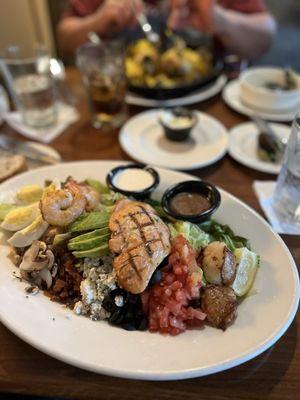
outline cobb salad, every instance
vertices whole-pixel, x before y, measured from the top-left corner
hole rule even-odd
[[[147,330],[166,334],[177,335],[188,329],[203,328],[206,324],[224,330],[233,323],[237,316],[238,305],[250,291],[259,265],[259,256],[252,251],[248,240],[235,234],[228,226],[222,225],[211,219],[198,224],[172,218],[164,212],[159,201],[149,199],[139,200],[111,190],[103,183],[89,178],[81,183],[70,177],[63,182],[56,181],[46,182],[44,186],[34,185],[25,186],[16,193],[14,203],[0,204],[1,229],[11,250],[9,257],[18,267],[17,278],[26,281],[25,291],[34,294],[41,291],[52,300],[64,304],[74,310],[76,314],[86,316],[96,321],[103,320],[127,330]]]

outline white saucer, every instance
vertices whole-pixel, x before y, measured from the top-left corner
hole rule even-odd
[[[285,122],[292,121],[296,115],[299,110],[295,109],[288,112],[275,112],[277,113],[266,112],[257,109],[257,110],[245,105],[241,100],[240,95],[240,84],[238,78],[228,83],[224,89],[222,94],[224,102],[230,107],[236,111],[242,114],[250,117],[254,115],[260,116],[262,118],[266,120],[276,121],[281,122]]]
[[[137,106],[155,108],[174,107],[194,104],[197,103],[202,102],[211,98],[218,94],[223,88],[227,82],[227,78],[225,75],[221,75],[214,83],[210,85],[193,92],[188,95],[181,97],[168,100],[160,100],[152,99],[140,96],[136,94],[129,92],[126,96],[126,102],[131,105],[135,105]]]
[[[158,121],[160,109],[143,112],[130,119],[121,130],[119,140],[124,151],[132,158],[142,163],[179,170],[188,170],[205,167],[214,163],[223,157],[226,152],[228,144],[228,136],[226,128],[216,119],[204,113],[197,112],[198,119],[198,123],[192,132],[191,137],[187,142],[173,142],[167,139],[164,134],[163,129]]]
[[[242,164],[250,168],[263,172],[273,174],[279,174],[282,165],[279,163],[264,162],[258,158],[257,151],[258,130],[254,123],[249,122],[235,126],[229,133],[229,147],[228,151],[231,157]],[[288,138],[290,133],[290,127],[282,124],[270,124],[271,127],[280,138]]]

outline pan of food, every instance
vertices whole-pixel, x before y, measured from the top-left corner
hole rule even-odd
[[[223,62],[216,52],[212,41],[208,39],[204,40],[201,37],[195,38],[180,32],[161,40],[161,45],[156,45],[151,43],[145,38],[137,40],[128,45],[125,60],[125,71],[127,78],[130,91],[145,97],[159,99],[168,99],[185,95],[212,82],[219,76],[223,69]]]

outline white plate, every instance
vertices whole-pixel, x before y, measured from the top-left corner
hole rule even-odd
[[[246,105],[241,101],[240,90],[240,84],[238,78],[228,83],[224,89],[222,94],[224,102],[230,107],[234,110],[240,113],[249,117],[256,115],[266,120],[282,122],[292,121],[296,115],[299,110],[292,110],[289,112],[275,112],[277,113],[264,112],[258,109],[254,109]]]
[[[3,113],[8,111],[9,109],[9,101],[8,96],[3,86],[1,84],[0,86],[0,125],[3,123],[3,119],[1,115]]]
[[[224,332],[207,326],[202,330],[190,330],[176,337],[165,336],[146,332],[129,332],[109,325],[105,322],[95,322],[81,316],[77,316],[64,307],[51,301],[41,293],[26,298],[24,291],[26,284],[13,278],[12,272],[15,268],[5,256],[5,248],[0,246],[0,319],[7,327],[22,339],[38,349],[56,358],[68,363],[88,370],[111,375],[129,378],[155,380],[173,380],[208,375],[236,366],[258,355],[274,344],[284,333],[291,323],[297,310],[299,298],[299,280],[296,266],[289,251],[280,237],[272,231],[270,225],[251,209],[236,198],[222,190],[222,204],[215,217],[221,223],[228,223],[235,232],[250,239],[253,248],[261,257],[261,264],[254,285],[255,294],[245,299],[239,307],[237,321]],[[118,162],[94,161],[61,164],[28,172],[10,180],[0,186],[1,193],[15,191],[27,183],[43,183],[45,179],[66,179],[70,174],[80,180],[90,176],[104,181],[108,171],[118,165]],[[191,175],[159,169],[161,180],[158,190],[161,194],[167,187],[181,181],[191,179]]]
[[[185,142],[174,142],[167,139],[164,134],[163,129],[158,121],[159,114],[162,110],[149,110],[141,113],[132,118],[122,127],[119,138],[123,150],[136,160],[142,163],[151,164],[162,167],[181,170],[189,170],[204,167],[214,163],[224,156],[227,150],[228,140],[228,136],[226,128],[216,119],[204,113],[197,112],[198,122],[192,132],[190,140]]]
[[[233,128],[229,133],[229,147],[228,152],[235,160],[248,167],[263,172],[273,174],[279,174],[281,167],[281,163],[276,163],[266,162],[259,159],[257,153],[257,144],[259,131],[253,122],[240,124]],[[270,124],[271,127],[279,137],[288,139],[291,128],[282,124]]]
[[[27,141],[26,144],[33,149],[40,151],[51,157],[55,158],[58,162],[61,161],[61,157],[57,150],[52,147],[45,144],[40,143],[32,141]],[[29,169],[40,167],[41,165],[45,165],[45,164],[38,161],[31,160],[27,159],[27,162]]]
[[[185,96],[168,100],[160,100],[152,99],[140,96],[134,93],[129,92],[126,96],[126,102],[129,104],[144,107],[156,108],[173,107],[188,105],[190,105],[202,102],[211,98],[218,94],[223,88],[227,81],[226,75],[221,75],[214,83],[210,85],[193,92]]]

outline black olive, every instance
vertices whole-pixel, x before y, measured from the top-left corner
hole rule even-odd
[[[134,320],[134,316],[135,312],[133,309],[127,309],[125,314],[124,315],[124,320],[127,322],[133,321]]]
[[[128,298],[131,295],[123,289],[119,288],[117,288],[113,290],[110,293],[110,297],[114,298],[113,299],[117,296],[122,296],[124,301],[124,305],[126,303]]]
[[[121,324],[122,328],[128,331],[133,331],[137,330],[135,326],[132,322],[125,322]]]
[[[114,299],[109,296],[106,296],[103,301],[102,304],[103,308],[107,311],[111,313],[115,311],[117,306],[116,305],[114,301]]]
[[[108,321],[114,325],[119,325],[123,322],[124,318],[124,312],[123,314],[122,309],[116,309],[111,315]]]
[[[200,308],[201,306],[201,302],[200,297],[199,299],[195,299],[190,301],[189,304],[191,307],[196,308]]]
[[[147,330],[148,326],[148,321],[146,317],[145,317],[143,318],[139,321],[138,329],[137,327],[137,329],[141,331],[143,331]]]
[[[150,287],[151,286],[161,281],[162,275],[162,274],[161,270],[157,269],[152,276],[149,282]]]
[[[142,309],[137,309],[136,312],[136,317],[143,317],[144,315],[144,313]]]
[[[129,293],[128,298],[127,300],[129,304],[136,305],[139,299],[139,296],[138,295],[130,294]]]

